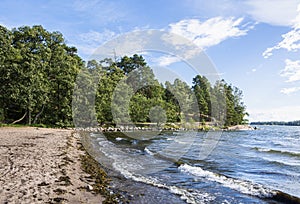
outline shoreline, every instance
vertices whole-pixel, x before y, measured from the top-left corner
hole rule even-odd
[[[81,132],[73,129],[57,129],[30,127],[0,127],[0,161],[2,165],[0,168],[0,184],[3,190],[0,190],[0,203],[8,203],[21,201],[27,203],[116,203],[132,199],[125,193],[116,193],[109,187],[111,179],[106,173],[107,169],[102,167],[94,158],[92,153],[87,150],[82,139]]]
[[[0,203],[12,203],[21,201],[25,203],[116,203],[117,199],[116,195],[112,194],[107,190],[109,179],[98,163],[86,152],[81,143],[79,134],[71,130],[28,127],[0,127],[0,160],[1,164],[0,171],[0,184],[2,188],[0,191]]]
[[[132,127],[134,126],[126,127],[110,127],[106,128],[100,127],[92,127],[80,128],[76,128],[74,129],[78,132],[101,132],[105,133],[106,132],[161,132],[176,131],[174,132],[181,131],[196,131],[200,132],[215,131],[237,131],[256,130],[256,126],[246,125],[233,125],[235,126],[230,126],[225,128],[221,128],[212,126],[204,126],[200,128],[163,128],[157,129],[159,128],[143,127]]]

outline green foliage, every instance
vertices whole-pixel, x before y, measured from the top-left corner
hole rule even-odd
[[[167,121],[166,114],[165,110],[160,106],[155,106],[151,108],[149,112],[149,116],[150,120],[152,123],[156,123],[158,125],[156,126],[161,126],[163,124]]]
[[[6,53],[0,57],[1,85],[0,90],[1,96],[0,101],[3,112],[2,116],[7,124],[16,121],[26,124],[42,123],[60,126],[67,126],[72,125],[71,99],[75,78],[79,70],[82,63],[81,59],[76,54],[76,48],[68,47],[65,43],[61,33],[55,32],[48,32],[41,26],[35,26],[31,27],[26,26],[17,28],[10,31],[1,26],[0,30],[1,34],[0,42],[1,46],[0,53]]]
[[[244,117],[247,113],[245,112],[246,108],[242,101],[241,102],[242,96],[242,92],[236,87],[232,87],[232,85],[225,84],[224,87],[226,99],[226,115],[225,126],[229,126],[241,124],[243,123],[243,119]]]
[[[243,123],[246,108],[242,101],[242,92],[237,88],[228,84],[223,80],[217,82],[213,85],[203,76],[198,75],[194,77],[192,87],[179,79],[160,85],[152,70],[147,64],[142,56],[136,54],[130,57],[125,56],[117,60],[105,59],[101,61],[91,60],[85,64],[76,53],[76,48],[67,46],[61,33],[47,31],[41,26],[26,26],[9,30],[0,25],[0,123],[18,123],[30,125],[39,124],[49,126],[58,126],[62,127],[73,126],[73,117],[75,123],[86,127],[101,124],[107,124],[111,125],[118,124],[149,122],[155,123],[159,126],[165,123],[187,123],[187,126],[193,126],[197,122],[204,127],[210,122],[218,126],[229,126]],[[72,100],[77,102],[72,104]]]
[[[200,114],[200,119],[201,121],[205,119],[206,119],[207,121],[208,117],[206,117],[211,115],[211,96],[210,92],[211,86],[207,78],[203,76],[197,75],[197,76],[193,78],[193,84],[192,88],[197,99],[198,106]]]
[[[184,82],[178,79],[175,79],[173,84],[169,83],[171,82],[166,82],[166,89],[168,90],[167,94],[168,94],[169,99],[167,99],[173,106],[177,112],[177,116],[180,121],[184,122],[188,121],[190,113],[191,114],[193,114],[193,101],[196,101],[193,97],[192,92],[189,86]],[[174,114],[173,118],[176,117]],[[170,91],[171,95],[168,93]],[[172,122],[176,122],[174,121],[169,121]]]
[[[102,124],[109,122],[109,123],[113,121],[113,117],[111,109],[112,99],[113,93],[119,82],[124,76],[124,72],[118,67],[113,63],[112,63],[110,59],[106,59],[101,62],[105,66],[101,65],[103,70],[101,70],[100,78],[99,82],[97,86],[97,90],[95,104],[96,113],[98,122]]]

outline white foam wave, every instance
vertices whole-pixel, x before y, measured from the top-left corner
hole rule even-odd
[[[163,183],[152,177],[148,176],[144,176],[135,172],[139,169],[146,171],[143,169],[143,165],[139,165],[138,160],[126,155],[126,153],[117,148],[114,144],[110,142],[103,138],[97,140],[99,145],[102,152],[113,161],[112,164],[113,168],[118,171],[126,178],[131,179],[137,182],[145,183],[159,188],[163,188],[168,190],[172,193],[180,196],[180,198],[188,203],[195,204],[204,204],[210,202],[216,198],[207,193],[194,190],[188,190],[174,186],[170,186]]]
[[[208,180],[220,183],[221,184],[226,187],[236,190],[242,193],[259,197],[264,198],[273,197],[276,193],[276,191],[274,190],[269,189],[265,187],[260,184],[253,183],[249,181],[242,180],[231,178],[221,175],[205,170],[204,170],[200,167],[194,167],[187,164],[184,164],[179,167],[180,171],[200,177],[202,177]]]
[[[124,139],[120,137],[118,137],[114,139],[117,141],[120,141]]]
[[[163,188],[168,190],[172,193],[180,196],[180,198],[188,203],[195,204],[204,204],[214,200],[216,198],[208,193],[204,193],[199,191],[189,191],[185,189],[177,187],[178,186],[170,186],[163,183],[152,177],[147,177],[140,175],[134,174],[128,171],[122,167],[123,166],[116,163],[114,165],[115,169],[119,171],[122,175],[135,181],[145,183],[159,188]]]
[[[286,155],[295,156],[300,156],[300,152],[298,151],[293,151],[275,148],[273,149],[268,148],[254,147],[256,148],[252,148],[260,152],[274,153]]]
[[[97,134],[91,133],[90,132],[90,136],[93,137],[97,137]]]
[[[255,147],[254,149],[260,152],[268,152],[272,150],[268,148],[261,148]]]
[[[152,155],[154,155],[154,153],[150,151],[146,146],[144,150],[147,154]]]

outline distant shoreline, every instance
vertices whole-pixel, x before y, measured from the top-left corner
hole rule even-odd
[[[251,122],[250,125],[275,125],[290,126],[300,126],[300,120],[295,120],[297,121],[287,121],[289,122],[283,121],[267,121],[259,122],[261,121],[257,122]]]

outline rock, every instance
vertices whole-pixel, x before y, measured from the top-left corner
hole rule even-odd
[[[91,185],[87,185],[87,190],[89,191],[93,191],[93,187]]]
[[[254,130],[254,128],[248,125],[237,125],[229,127],[226,129],[228,130],[240,131],[245,130]]]

